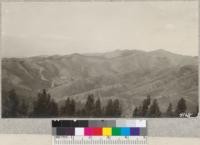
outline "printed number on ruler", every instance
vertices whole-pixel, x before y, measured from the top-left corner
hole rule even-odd
[[[127,145],[147,145],[147,137],[139,137],[141,136],[129,137],[131,136],[127,137],[116,136],[108,137],[93,137],[95,136],[89,137],[81,137],[73,136],[75,137],[64,136],[61,136],[57,137],[53,137],[53,139],[52,141],[53,145]]]

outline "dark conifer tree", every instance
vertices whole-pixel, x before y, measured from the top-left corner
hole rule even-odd
[[[131,116],[136,117],[138,116],[138,108],[136,106],[133,112],[133,115]]]
[[[199,108],[197,105],[195,112],[194,110],[194,112],[191,117],[197,117],[198,116]]]
[[[147,97],[144,101],[143,99],[142,105],[142,109],[140,115],[144,117],[145,116],[149,115],[148,114],[149,105],[151,104],[151,100],[150,95],[147,95]]]
[[[120,117],[121,115],[121,109],[120,104],[118,99],[115,99],[113,103],[113,116],[116,117]]]
[[[63,106],[61,107],[60,112],[61,116],[66,116],[64,117],[69,116],[70,112],[70,105],[71,101],[69,97],[68,97],[66,101],[65,99],[65,102]]]
[[[107,105],[105,109],[105,116],[108,117],[112,117],[113,115],[113,110],[114,106],[113,108],[113,103],[112,99],[109,99]]]
[[[144,108],[140,105],[138,109],[138,117],[141,117],[142,115],[142,108]]]
[[[50,94],[47,93],[45,89],[43,89],[42,93],[38,93],[38,97],[36,101],[34,102],[33,111],[32,115],[38,117],[48,117],[52,115],[52,114],[54,115],[58,114],[58,108],[57,103],[55,103],[53,99],[52,101],[51,98]]]
[[[153,102],[154,103],[150,106],[149,115],[151,117],[160,117],[161,115],[161,114],[157,100],[156,98]]]
[[[19,107],[20,103],[17,95],[14,89],[10,91],[9,90],[8,101],[8,105],[9,107],[8,112],[8,116],[11,117],[17,117],[19,115],[18,112]]]
[[[198,107],[197,105],[196,110],[194,114],[195,117],[197,117],[199,112],[199,105]]]
[[[187,109],[186,102],[184,98],[182,98],[178,101],[177,105],[175,113],[176,113],[176,116],[179,116],[179,114],[184,113],[185,113]]]
[[[94,96],[91,94],[90,96],[89,94],[84,108],[85,112],[85,115],[89,117],[93,116],[94,114]]]
[[[55,99],[51,99],[51,100],[48,107],[48,111],[49,111],[48,115],[51,117],[57,117],[59,112],[57,103],[53,100]]]
[[[2,116],[5,117],[27,117],[29,116],[28,111],[29,107],[27,103],[26,103],[24,99],[20,98],[16,93],[14,89],[13,89],[8,92],[8,97],[7,97],[2,101],[6,101],[1,105],[3,105],[2,108],[3,109]]]
[[[85,109],[86,108],[82,108],[80,111],[80,116],[83,117],[87,117],[87,115]]]
[[[101,103],[100,99],[98,98],[95,103],[95,107],[94,114],[95,117],[101,117],[102,116],[102,112]]]
[[[169,105],[166,111],[166,116],[168,117],[172,117],[173,115],[173,111],[172,104],[170,102]]]
[[[146,98],[143,102],[141,115],[144,116],[146,116],[148,109],[148,100]]]
[[[50,97],[49,99],[50,96],[47,94],[45,89],[43,89],[42,93],[38,93],[38,97],[36,101],[34,103],[33,114],[34,116],[43,117],[48,116],[48,112],[49,114],[48,109]]]
[[[148,107],[151,103],[151,99],[150,95],[147,95],[147,105]]]
[[[28,105],[25,101],[24,98],[19,106],[18,111],[19,111],[19,115],[22,117],[28,117],[28,110],[29,106]]]
[[[105,116],[106,118],[106,109],[107,105],[105,106],[103,106],[102,109],[102,116],[104,117]]]
[[[74,99],[71,99],[70,103],[70,107],[69,114],[70,116],[74,116],[76,111],[75,105],[76,106]]]

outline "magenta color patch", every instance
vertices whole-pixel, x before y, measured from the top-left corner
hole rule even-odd
[[[92,130],[94,129],[90,128],[84,128],[84,135],[87,136],[92,136],[93,134]]]

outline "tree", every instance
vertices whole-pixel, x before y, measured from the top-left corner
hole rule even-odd
[[[144,108],[140,105],[138,109],[138,116],[141,117],[142,115],[142,108]]]
[[[146,98],[143,102],[141,115],[144,116],[147,114],[148,108],[148,100]]]
[[[144,116],[148,116],[149,114],[148,115],[149,111],[148,113],[149,107],[150,103],[151,105],[151,100],[150,95],[147,95],[147,98],[143,100],[142,105],[140,105],[140,106],[135,108],[133,112],[133,116],[144,117]]]
[[[113,116],[113,104],[112,99],[109,99],[107,105],[105,109],[105,116],[109,117]]]
[[[14,89],[9,92],[9,96],[8,96],[10,104],[9,103],[10,107],[9,114],[11,117],[17,117],[18,116],[18,112],[19,102],[18,97]]]
[[[101,117],[102,115],[101,102],[99,98],[98,98],[95,103],[95,107],[94,114],[96,117]]]
[[[185,113],[187,109],[186,102],[184,98],[182,98],[178,101],[177,105],[176,110],[175,112],[178,117],[180,115],[178,114]]]
[[[70,117],[75,115],[76,111],[76,104],[74,100],[74,99],[67,98],[67,100],[65,100],[65,103],[63,107],[62,106],[60,112],[61,116],[70,116]]]
[[[20,105],[19,106],[18,110],[19,114],[19,115],[24,117],[28,115],[28,108],[29,108],[27,103],[26,103],[24,99],[23,99]]]
[[[113,103],[113,117],[120,117],[121,115],[121,109],[120,104],[118,99],[115,99]]]
[[[61,116],[68,116],[69,114],[70,106],[70,102],[71,102],[70,98],[67,98],[67,100],[65,100],[65,103],[63,107],[61,107],[60,114],[61,112]]]
[[[151,102],[151,100],[150,95],[147,95],[147,98],[144,100],[143,101],[142,105],[141,116],[146,116],[148,112],[149,106]]]
[[[168,117],[172,117],[173,115],[173,111],[172,104],[170,102],[169,105],[166,111],[167,118]]]
[[[148,107],[151,103],[151,99],[150,95],[147,95],[147,105]]]
[[[69,114],[70,116],[74,116],[76,111],[75,105],[76,107],[74,99],[71,99],[70,104],[69,110]]]
[[[136,117],[138,116],[138,108],[136,106],[133,112],[133,115],[131,116]]]
[[[26,101],[17,95],[17,94],[14,89],[13,89],[8,92],[8,96],[4,98],[2,96],[2,116],[5,117],[27,117],[29,115],[28,112],[29,107]]]
[[[153,102],[153,103],[150,107],[149,112],[149,116],[152,117],[160,117],[161,115],[161,114],[157,100],[156,98]]]
[[[80,111],[80,116],[84,116],[85,118],[86,114],[85,107],[84,109],[83,107]]]
[[[38,97],[36,101],[34,102],[33,107],[33,111],[32,115],[38,117],[47,117],[52,115],[54,116],[55,114],[55,117],[58,113],[58,109],[57,104],[53,99],[52,100],[50,94],[47,93],[45,89],[43,89],[42,93],[38,93]]]
[[[48,109],[49,112],[48,113],[49,116],[53,117],[57,117],[58,115],[58,111],[59,113],[58,108],[58,106],[56,102],[55,103],[54,99],[52,99],[49,104]]]
[[[43,89],[42,93],[38,93],[38,95],[37,99],[34,103],[33,111],[33,115],[36,116],[40,117],[40,116],[42,117],[43,115],[43,117],[48,115],[48,109],[49,99],[50,99],[48,95],[49,94],[47,94],[45,89]]]
[[[192,113],[192,117],[197,117],[199,112],[199,107],[197,106],[193,114]]]
[[[84,109],[85,107],[85,112],[86,114],[85,115],[90,117],[94,115],[94,97],[91,93],[91,95],[88,95],[88,96]]]
[[[17,95],[14,89],[13,89],[8,92],[8,96],[9,97],[5,98],[5,101],[3,105],[3,115],[6,117],[17,117],[18,115],[18,111],[19,103],[20,103]]]

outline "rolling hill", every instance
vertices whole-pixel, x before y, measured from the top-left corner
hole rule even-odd
[[[9,90],[13,88],[17,91],[17,93],[29,99],[34,99],[39,91],[45,88],[57,102],[61,103],[68,97],[73,97],[80,102],[84,102],[89,94],[93,93],[96,98],[101,98],[103,103],[110,98],[117,98],[121,101],[123,108],[123,117],[130,117],[135,106],[138,106],[147,95],[151,95],[152,98],[157,98],[162,111],[165,111],[170,101],[175,109],[176,102],[182,97],[185,98],[188,107],[188,111],[194,111],[198,105],[198,58],[196,57],[179,55],[160,49],[154,51],[148,52],[136,50],[116,50],[112,52],[91,54],[80,54],[45,56],[41,56],[22,58],[2,58],[2,97],[6,97]]]

